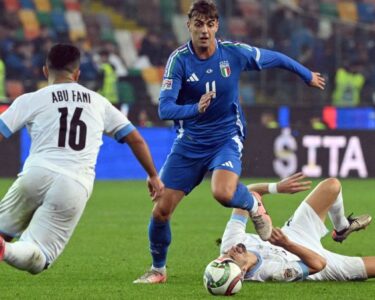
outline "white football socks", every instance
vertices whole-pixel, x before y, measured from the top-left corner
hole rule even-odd
[[[160,268],[157,268],[153,266],[152,267],[151,269],[156,271],[162,274],[165,274],[166,272],[166,267],[165,266]]]
[[[11,243],[6,243],[5,249],[4,256],[3,260],[10,265],[18,269],[30,272],[30,273],[35,274],[40,273],[44,269],[46,262],[46,257],[38,247],[34,244],[29,242],[23,241],[19,241]]]
[[[345,216],[343,198],[342,193],[342,189],[340,189],[340,191],[335,201],[331,207],[328,212],[329,217],[336,231],[340,231],[345,229],[349,227],[350,224]]]
[[[250,214],[253,215],[257,214],[258,210],[259,204],[255,196],[255,195],[252,194],[252,196],[254,200],[253,206],[251,210],[250,209]]]

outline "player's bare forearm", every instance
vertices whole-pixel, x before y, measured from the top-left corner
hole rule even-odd
[[[256,192],[261,195],[268,194],[269,192],[268,187],[269,183],[255,183],[253,184],[249,184],[247,187],[249,191],[253,191]]]
[[[283,179],[276,184],[277,193],[292,194],[303,191],[309,190],[311,187],[311,181],[305,180],[306,176],[300,172],[292,175],[288,177]],[[250,191],[254,191],[262,195],[269,193],[269,185],[272,183],[254,183],[256,184],[251,184],[247,186]]]
[[[147,183],[149,193],[153,201],[162,195],[164,191],[164,185],[160,179],[158,175],[155,167],[153,161],[149,148],[147,144],[137,130],[133,130],[132,132],[125,137],[123,141],[127,143],[138,160],[147,173],[148,174]]]
[[[283,247],[286,250],[298,256],[309,269],[309,274],[313,274],[318,272],[325,268],[326,264],[325,258],[313,251],[307,248],[292,241],[284,234],[280,228],[273,228],[273,230],[269,242],[277,246]]]
[[[157,176],[157,172],[154,165],[150,151],[146,143],[142,137],[137,130],[134,130],[124,138],[124,142],[128,144],[132,151],[135,156],[150,177],[152,177]]]
[[[0,132],[0,143],[3,139],[3,136]]]

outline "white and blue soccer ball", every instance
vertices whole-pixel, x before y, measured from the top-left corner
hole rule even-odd
[[[226,296],[233,295],[239,292],[242,287],[243,275],[241,270],[239,266],[232,260],[228,258],[218,258],[209,263],[206,268],[204,274],[203,279],[204,285],[208,292],[214,295],[224,295]]]

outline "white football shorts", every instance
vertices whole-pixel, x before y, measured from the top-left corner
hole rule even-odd
[[[327,264],[324,270],[318,273],[309,276],[308,280],[331,280],[336,281],[359,280],[363,280],[368,279],[363,260],[359,257],[350,257],[334,253],[323,248],[320,240],[329,232],[325,225],[310,205],[303,201],[297,209],[294,214],[285,224],[282,229],[285,234],[293,241],[306,247],[318,253],[327,259]]]
[[[0,232],[13,237],[17,237],[21,240],[33,243],[39,247],[46,257],[47,264],[51,264],[61,253],[68,242],[83,212],[87,201],[91,194],[85,187],[73,179],[65,175],[40,167],[30,167],[22,173],[10,188],[0,203]]]

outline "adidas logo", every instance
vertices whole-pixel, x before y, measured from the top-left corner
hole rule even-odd
[[[187,80],[187,82],[195,82],[199,81],[199,79],[195,73],[193,73]]]
[[[233,168],[233,165],[231,161],[228,161],[222,164],[222,166],[224,166],[228,167]]]

